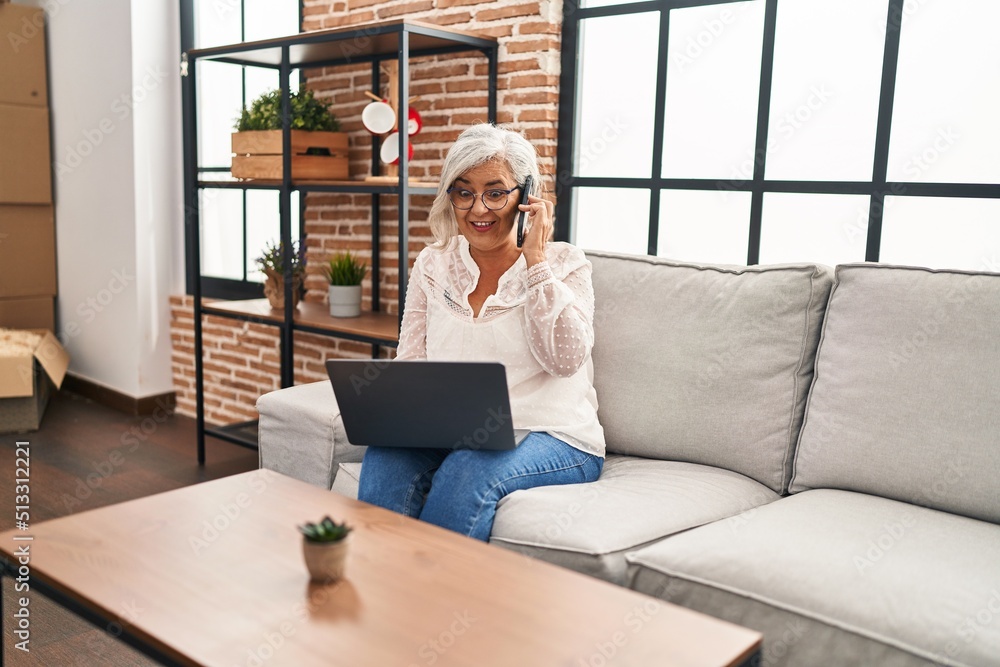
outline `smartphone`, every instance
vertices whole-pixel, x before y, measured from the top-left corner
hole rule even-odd
[[[523,211],[519,211],[517,234],[517,247],[522,247],[525,228],[524,229],[527,212]],[[528,198],[532,188],[533,180],[529,175],[521,187],[521,196],[519,204],[524,205],[528,204]]]

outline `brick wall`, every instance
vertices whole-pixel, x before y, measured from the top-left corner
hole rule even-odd
[[[561,1],[501,0],[490,2],[467,0],[305,0],[303,32],[405,17],[496,37],[499,42],[498,120],[518,127],[538,149],[546,188],[552,192],[556,151]],[[421,113],[424,128],[415,138],[411,175],[414,179],[435,181],[446,149],[464,128],[486,119],[486,60],[477,52],[411,60],[411,94],[421,97],[411,105]],[[209,316],[204,320],[205,400],[207,421],[220,424],[257,418],[253,405],[259,395],[279,388],[278,335],[274,327]],[[371,200],[369,195],[311,194],[306,198],[307,272],[305,300],[323,302],[326,297],[326,281],[320,268],[335,251],[350,249],[371,262]],[[366,64],[304,71],[308,86],[330,104],[350,138],[351,175],[359,178],[371,174],[371,140],[359,120],[371,87],[371,68]],[[191,415],[195,412],[193,326],[191,298],[178,296],[171,300],[174,379],[179,413]],[[370,346],[334,338],[295,333],[295,382],[302,383],[326,379],[323,360],[333,357],[370,358]],[[383,311],[396,312],[398,272],[397,203],[393,197],[381,197],[380,294]],[[431,196],[411,197],[409,251],[410,263],[431,238],[426,222]],[[370,308],[371,278],[365,281],[363,308]],[[383,76],[380,94],[387,95],[387,78]]]
[[[205,316],[203,322],[204,369],[206,420],[216,425],[257,419],[254,403],[260,395],[280,388],[279,341],[277,329],[273,326],[215,316]],[[177,398],[177,412],[194,417],[196,410],[193,313],[192,299],[187,296],[171,297],[172,367]],[[327,379],[324,363],[327,358],[371,358],[371,345],[296,331],[295,340],[294,380],[297,385]],[[383,356],[389,356],[392,351],[384,349]]]

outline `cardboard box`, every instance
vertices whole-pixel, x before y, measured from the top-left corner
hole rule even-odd
[[[42,9],[21,5],[11,5],[0,2],[0,34],[3,38],[0,47],[0,103],[4,103],[44,107],[48,107],[45,26],[45,14]]]
[[[40,329],[55,330],[54,305],[54,298],[50,296],[10,299],[0,299],[0,328],[23,329]]]
[[[0,205],[0,294],[0,298],[39,296],[54,296],[57,291],[56,275],[54,214],[52,205]]]
[[[59,389],[69,365],[69,356],[51,332],[42,330],[30,331],[38,336],[37,343],[31,346],[17,345],[12,347],[9,342],[10,338],[20,339],[23,335],[21,331],[0,330],[0,433],[17,433],[36,430],[39,426],[53,388]]]
[[[47,108],[4,104],[0,104],[0,189],[0,203],[31,204],[52,204],[50,141],[49,136],[49,116]]]

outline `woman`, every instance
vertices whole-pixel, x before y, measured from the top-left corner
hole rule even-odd
[[[522,185],[530,175],[534,184],[541,183],[535,148],[518,133],[482,123],[463,132],[450,149],[443,166],[440,189],[430,211],[430,227],[437,241],[418,255],[408,284],[397,359],[496,361],[505,364],[514,428],[532,431],[516,449],[503,451],[369,447],[363,460],[358,498],[484,541],[489,539],[498,500],[516,490],[539,486],[596,481],[602,469],[605,445],[603,430],[598,421],[596,393],[592,385],[593,299],[590,264],[580,250],[566,243],[550,243],[553,205],[540,197],[537,185],[525,205],[519,205]],[[528,212],[522,248],[517,247],[515,223],[519,210]]]

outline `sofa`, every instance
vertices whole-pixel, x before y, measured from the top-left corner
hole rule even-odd
[[[734,267],[592,252],[596,304],[594,374],[608,454],[601,478],[592,484],[546,487],[514,492],[499,504],[490,542],[763,632],[765,665],[1000,665],[1000,275],[871,264]],[[363,449],[347,443],[328,381],[285,389],[260,397],[260,465],[339,492],[355,496]]]

